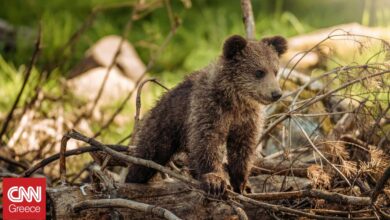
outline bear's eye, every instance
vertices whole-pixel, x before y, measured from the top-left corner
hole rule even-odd
[[[256,78],[258,78],[259,79],[264,77],[265,76],[265,72],[262,70],[256,70],[255,74]]]

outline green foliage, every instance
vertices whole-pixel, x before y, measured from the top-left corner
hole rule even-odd
[[[239,1],[226,1],[218,0],[214,1],[194,0],[191,8],[186,9],[180,1],[172,1],[174,12],[182,19],[182,24],[173,40],[153,70],[157,74],[167,70],[171,70],[180,75],[206,65],[219,53],[222,41],[229,35],[235,33],[244,34],[244,29],[242,23]],[[79,29],[95,6],[105,6],[136,1],[116,0],[105,1],[99,0],[68,1],[64,0],[47,1],[41,0],[15,0],[7,3],[6,7],[0,7],[1,17],[18,28],[18,38],[16,52],[9,54],[5,54],[5,59],[18,65],[25,63],[29,58],[34,42],[39,21],[41,21],[43,32],[43,50],[39,62],[40,66],[61,58],[63,52],[61,50],[74,32]],[[268,0],[264,1],[253,1],[258,36],[277,34],[289,36],[309,31],[316,27],[320,27],[344,22],[361,21],[361,13],[355,11],[363,11],[362,0],[354,1],[358,4],[351,4],[347,1],[333,0],[329,2],[307,1],[300,0],[295,2],[284,0],[275,1]],[[67,58],[65,63],[60,69],[63,76],[82,58],[86,49],[103,36],[113,34],[121,34],[131,10],[130,6],[106,10],[98,14],[92,26],[82,36],[75,46],[74,50],[65,51]],[[134,24],[128,39],[134,44],[142,59],[146,62],[154,51],[156,46],[162,42],[170,27],[165,8],[161,7]],[[332,12],[337,9],[341,16],[334,16]],[[21,13],[20,8],[29,8]]]
[[[31,96],[32,89],[36,82],[36,78],[46,69],[47,65],[57,60],[66,61],[51,73],[50,81],[45,84],[44,90],[54,95],[61,95],[59,79],[67,74],[84,56],[85,51],[98,40],[107,35],[121,35],[131,12],[131,7],[112,8],[97,14],[93,24],[81,36],[72,49],[62,50],[70,38],[81,26],[94,7],[136,2],[135,0],[82,0],[78,1],[60,0],[11,0],[0,7],[0,18],[15,26],[17,31],[16,50],[12,52],[4,53],[0,57],[0,112],[7,112],[22,84],[24,67],[30,59],[36,38],[39,22],[42,26],[42,51],[21,103]],[[172,87],[182,79],[185,75],[210,63],[220,54],[222,44],[224,39],[231,34],[244,34],[239,0],[230,1],[220,0],[192,0],[192,8],[186,8],[180,0],[171,0],[174,13],[179,17],[182,23],[177,33],[151,71],[151,75],[155,76],[167,86]],[[332,0],[328,1],[290,0],[263,0],[261,1],[252,1],[256,24],[256,33],[258,38],[269,35],[277,34],[287,36],[291,36],[311,31],[317,28],[349,22],[361,22],[364,9],[364,0]],[[164,40],[170,29],[170,22],[165,8],[161,7],[134,23],[128,39],[135,47],[142,59],[146,64],[150,57]],[[115,142],[132,130],[132,124],[128,122],[127,126],[116,124],[110,127],[108,132],[103,134],[103,139],[107,138],[108,142]],[[155,85],[151,85],[151,96],[143,97],[143,109],[148,109],[164,90]],[[134,114],[134,103],[128,103],[123,114],[131,119]],[[102,110],[109,115],[118,107],[119,103],[115,103]],[[71,102],[64,103],[65,110],[71,112],[74,107]],[[43,103],[42,111],[49,111],[54,107],[47,103]],[[95,132],[101,127],[102,122],[94,122],[92,128]]]
[[[25,66],[21,66],[18,68],[11,64],[6,62],[0,54],[0,96],[2,97],[0,100],[0,112],[7,112],[12,105],[18,93],[22,86],[23,82],[23,74],[25,71]],[[19,102],[19,103],[24,103],[29,96],[32,89],[32,84],[27,84],[24,92]],[[33,85],[37,80],[39,74],[37,70],[33,69],[30,77],[30,81]]]

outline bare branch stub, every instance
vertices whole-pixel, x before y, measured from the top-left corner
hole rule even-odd
[[[246,37],[249,39],[255,39],[255,35],[256,31],[255,29],[255,25],[252,7],[251,0],[241,0],[241,5],[243,20],[245,28],[246,33]]]
[[[146,83],[151,82],[152,82],[160,86],[166,90],[168,91],[169,89],[159,82],[154,78],[149,78],[151,79],[144,80],[139,86],[137,90],[136,101],[136,112],[134,120],[134,126],[133,131],[135,130],[140,119],[141,99],[141,95],[143,87]]]
[[[66,162],[65,155],[67,143],[70,139],[71,138],[67,136],[69,135],[64,135],[61,141],[60,156],[60,176],[61,184],[64,185],[66,184]]]

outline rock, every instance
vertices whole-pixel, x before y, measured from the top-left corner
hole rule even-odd
[[[385,28],[375,27],[368,27],[355,23],[349,23],[322,29],[306,34],[293,37],[288,39],[289,51],[282,58],[282,63],[287,63],[290,59],[294,60],[287,66],[291,68],[301,57],[302,59],[296,67],[299,71],[307,70],[316,66],[321,65],[324,60],[331,52],[342,56],[347,56],[356,51],[357,52],[366,45],[372,46],[374,42],[375,44],[380,42],[371,38],[363,37],[368,36],[389,41],[390,39],[390,30]],[[332,38],[321,43],[321,46],[308,53],[305,57],[302,58],[302,52],[307,51],[326,38],[332,34]]]
[[[121,40],[120,36],[111,35],[103,38],[90,48],[86,53],[86,59],[84,60],[71,72],[69,77],[72,78],[81,74],[92,68],[98,67],[99,66],[108,68],[112,62]],[[136,80],[145,72],[146,68],[144,64],[131,44],[125,40],[122,44],[120,53],[117,58],[114,66],[118,68],[125,76],[134,81]]]
[[[71,72],[69,75],[68,84],[74,94],[77,96],[86,98],[89,102],[93,102],[98,94],[104,79],[114,58],[119,45],[121,42],[121,37],[112,35],[102,38],[86,52],[86,58],[79,63]],[[146,70],[146,67],[131,44],[125,40],[122,44],[120,53],[110,71],[102,94],[98,104],[101,105],[109,104],[119,100],[133,90],[136,82]]]
[[[68,85],[72,88],[72,92],[77,95],[85,98],[89,101],[93,102],[95,99],[100,89],[106,74],[107,74],[108,68],[104,67],[98,67],[89,70],[82,74],[68,81]],[[118,100],[122,97],[126,95],[132,90],[134,89],[135,83],[131,80],[122,75],[118,69],[115,67],[111,69],[108,77],[101,97],[99,101],[100,104],[108,103],[112,103],[113,101]]]

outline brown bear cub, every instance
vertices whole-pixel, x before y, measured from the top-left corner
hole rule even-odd
[[[154,161],[162,165],[166,164],[175,152],[182,150],[188,151],[190,168],[196,178],[200,180],[205,191],[215,195],[220,195],[230,186],[237,192],[242,193],[246,186],[251,164],[262,129],[263,123],[263,106],[278,100],[282,95],[276,76],[279,66],[279,58],[287,49],[287,42],[283,37],[277,36],[263,39],[259,41],[247,40],[235,34],[226,40],[223,47],[223,53],[215,63],[190,75],[181,83],[164,95],[153,109],[143,118],[134,134],[133,143],[136,147],[134,156]],[[129,171],[126,182],[141,183],[146,182],[155,174],[156,170],[134,164],[129,166]]]

